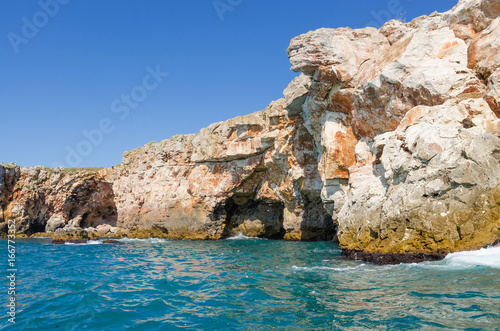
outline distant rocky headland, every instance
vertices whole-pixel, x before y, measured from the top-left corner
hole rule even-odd
[[[210,125],[197,134],[181,135],[125,153],[121,165],[103,169],[69,169],[0,165],[0,232],[7,234],[9,220],[15,220],[17,235],[53,236],[55,241],[92,239],[104,236],[158,237],[176,239],[221,239],[240,234],[250,236],[291,240],[337,240],[347,257],[379,263],[395,263],[438,259],[451,252],[476,249],[497,243],[500,238],[500,21],[500,0],[462,0],[448,12],[419,17],[407,23],[392,19],[379,29],[321,29],[298,36],[291,41],[288,52],[293,71],[302,73],[285,88],[282,99],[272,102],[265,110]]]

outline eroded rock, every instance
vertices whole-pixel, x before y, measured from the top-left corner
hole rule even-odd
[[[499,22],[500,6],[498,0],[462,0],[448,12],[421,16],[408,23],[392,20],[379,29],[321,29],[298,36],[291,41],[288,53],[293,70],[302,73],[284,90],[283,98],[272,102],[265,110],[213,124],[195,134],[178,136],[125,153],[121,165],[92,174],[87,172],[67,173],[36,168],[0,166],[0,201],[3,231],[8,218],[15,219],[20,234],[51,230],[64,241],[112,234],[141,238],[154,237],[178,239],[220,239],[235,235],[302,240],[338,239],[345,255],[381,264],[439,259],[450,252],[480,248],[500,240],[500,105]]]
[[[26,167],[12,166],[8,167],[0,165],[0,177],[3,182],[1,189],[0,209],[2,213],[1,221],[5,223],[9,220],[15,221],[17,233],[25,233],[29,235],[40,232],[54,232],[58,229],[76,230],[88,226],[104,223],[116,224],[117,213],[113,195],[112,185],[96,172],[92,171],[61,171],[57,169],[51,169],[40,167]]]

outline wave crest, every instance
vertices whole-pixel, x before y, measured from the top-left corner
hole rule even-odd
[[[90,240],[85,243],[73,243],[69,242],[63,243],[66,245],[96,245],[103,244],[103,242],[99,240]]]
[[[483,266],[495,268],[500,268],[500,246],[495,247],[487,248],[474,251],[466,251],[462,252],[452,253],[446,256],[444,260],[447,265],[457,267],[468,267]]]
[[[152,244],[161,243],[165,243],[169,241],[169,240],[166,239],[154,238],[141,239],[135,238],[121,238],[123,239],[119,239],[116,241],[127,243],[137,242],[142,243],[154,243]]]
[[[238,235],[231,237],[225,238],[228,240],[264,240],[266,239],[255,237],[249,237],[244,235],[240,232]]]

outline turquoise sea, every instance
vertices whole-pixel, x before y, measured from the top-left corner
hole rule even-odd
[[[303,330],[500,330],[500,247],[449,255],[445,260],[418,264],[381,266],[344,259],[336,242],[307,243],[249,239],[241,236],[233,239],[217,241],[122,240],[122,245],[103,244],[98,241],[80,245],[52,245],[48,239],[31,239],[16,243],[16,260],[18,271],[16,275],[17,306],[16,324],[9,323],[7,313],[8,280],[4,279],[1,330]],[[7,275],[7,242],[3,240],[0,244],[4,253],[3,269]]]

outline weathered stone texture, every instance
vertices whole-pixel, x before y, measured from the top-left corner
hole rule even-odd
[[[15,220],[17,233],[33,234],[40,232],[54,232],[58,229],[75,230],[97,226],[103,224],[115,226],[117,221],[117,211],[114,200],[112,185],[97,173],[92,171],[80,171],[70,172],[59,169],[49,169],[41,167],[24,167],[0,165],[0,226],[0,232],[7,233],[7,220]]]
[[[392,20],[379,29],[319,29],[294,38],[287,49],[292,70],[300,73],[284,91],[283,98],[271,103],[265,110],[210,125],[197,134],[178,136],[125,153],[121,165],[95,174],[83,173],[66,175],[28,168],[0,169],[0,196],[3,219],[15,217],[24,231],[33,231],[34,224],[43,225],[47,231],[78,228],[83,221],[97,233],[128,231],[138,236],[152,235],[180,239],[218,239],[239,234],[293,240],[332,239],[338,226],[338,241],[348,256],[382,263],[436,258],[453,251],[478,248],[496,242],[500,236],[500,0],[462,0],[448,12],[418,17],[408,23]],[[44,184],[35,190],[25,188],[34,177]],[[117,225],[117,231],[102,224]]]

